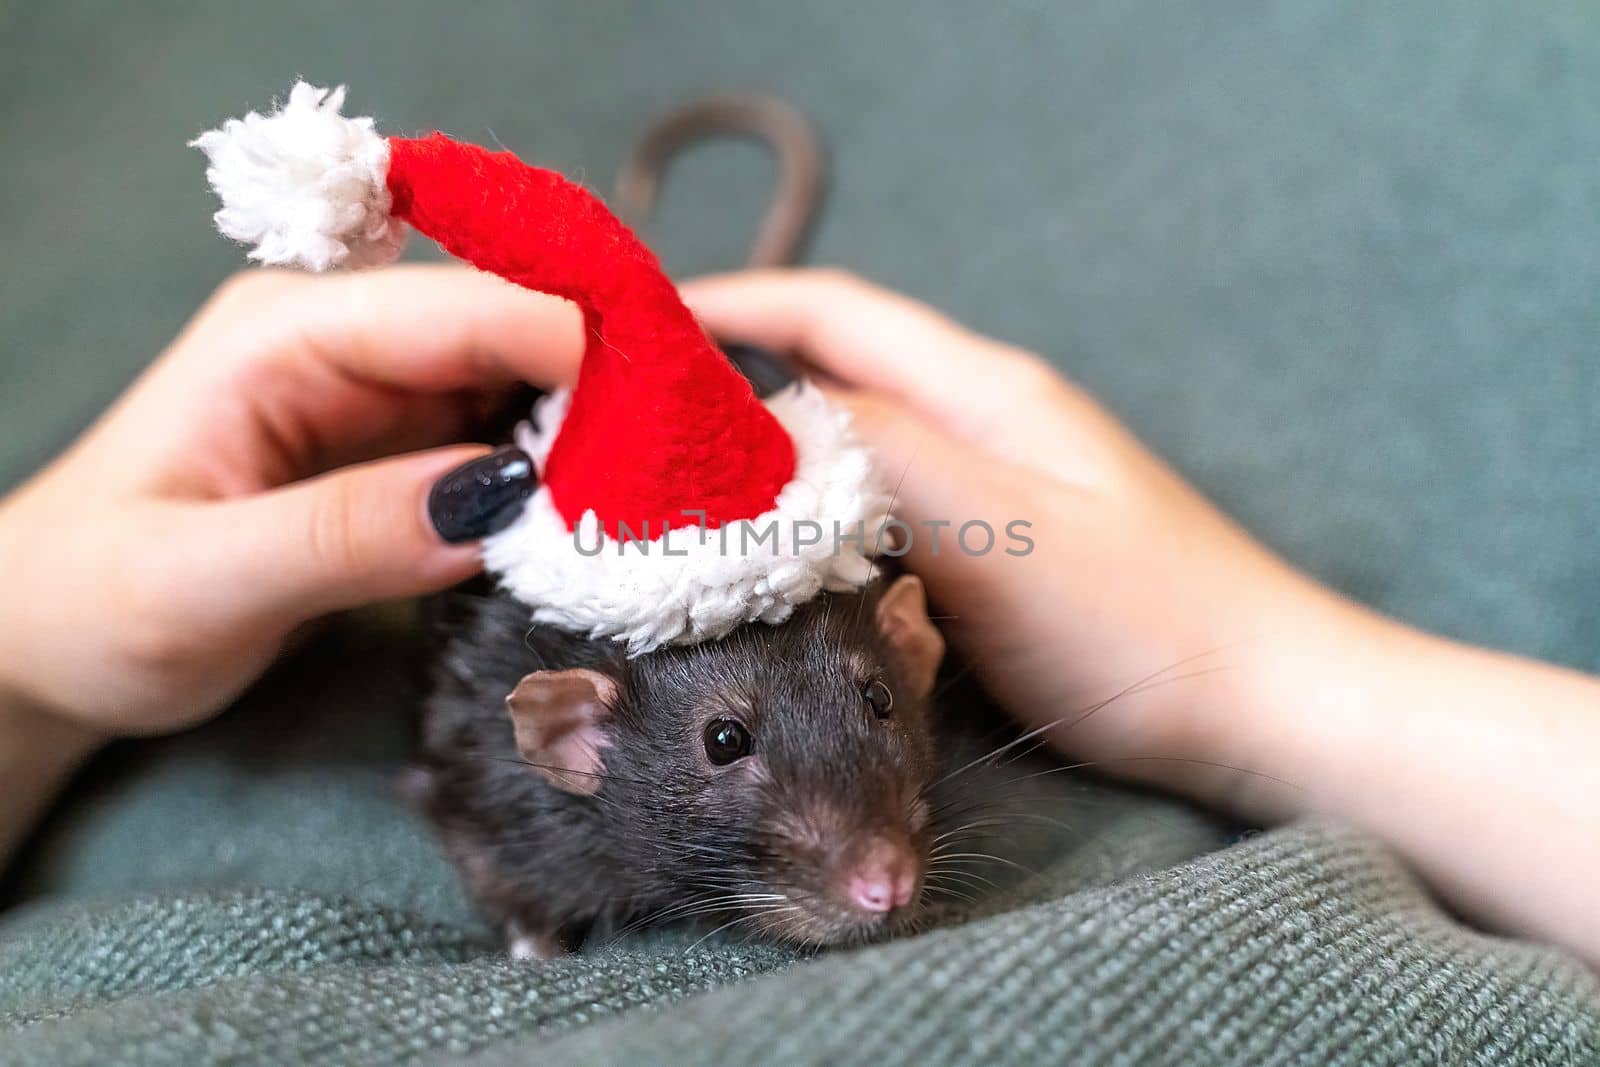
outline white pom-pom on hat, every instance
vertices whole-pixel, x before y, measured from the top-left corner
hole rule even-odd
[[[327,90],[299,81],[280,110],[264,115],[253,112],[200,135],[190,144],[208,155],[207,178],[224,205],[213,216],[218,229],[226,236],[253,246],[248,256],[267,265],[289,265],[315,270],[379,265],[397,259],[405,238],[405,224],[391,216],[391,197],[387,184],[391,148],[369,118],[341,116],[345,87]]]

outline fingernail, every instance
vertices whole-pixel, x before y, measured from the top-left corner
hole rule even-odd
[[[727,357],[751,384],[757,396],[764,399],[783,388],[794,383],[798,377],[788,360],[771,350],[757,346],[733,342],[720,344]]]
[[[518,448],[506,446],[455,469],[438,480],[431,489],[428,501],[429,519],[444,542],[455,544],[484,538],[509,526],[521,512],[523,504],[537,488],[538,480],[531,457]]]

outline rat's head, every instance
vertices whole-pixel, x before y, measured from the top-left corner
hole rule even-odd
[[[701,914],[797,943],[827,944],[882,935],[917,917],[930,842],[928,791],[937,765],[927,702],[944,643],[928,618],[921,583],[909,576],[853,595],[822,594],[780,625],[750,624],[715,642],[662,650],[597,668],[528,674],[508,701],[522,754],[554,784],[591,801],[616,853],[666,898],[686,903],[680,914]]]

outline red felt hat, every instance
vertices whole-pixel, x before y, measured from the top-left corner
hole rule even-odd
[[[886,502],[845,419],[808,386],[785,390],[764,403],[707,337],[648,248],[592,194],[552,171],[436,133],[420,138],[381,137],[370,119],[341,116],[342,94],[299,83],[279,111],[230,121],[193,142],[209,156],[208,178],[224,203],[214,218],[223,234],[251,244],[253,259],[314,269],[381,264],[398,256],[408,223],[460,258],[527,288],[571,299],[584,313],[586,345],[576,385],[553,396],[521,439],[540,465],[541,485],[519,523],[485,543],[486,562],[507,588],[533,606],[535,619],[627,641],[631,651],[719,636],[745,621],[777,622],[820,590],[858,587],[872,574],[868,555],[887,516]]]

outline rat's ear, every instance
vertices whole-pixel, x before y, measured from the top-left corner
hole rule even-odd
[[[881,596],[876,607],[876,619],[880,632],[890,647],[901,677],[912,689],[913,695],[921,699],[930,693],[945,647],[944,639],[928,617],[924,586],[915,575],[905,575],[896,580]]]
[[[557,671],[538,671],[524,676],[506,700],[520,754],[554,786],[577,795],[592,795],[601,788],[603,768],[600,750],[609,743],[602,729],[618,693],[615,681],[606,675],[588,668]]]

